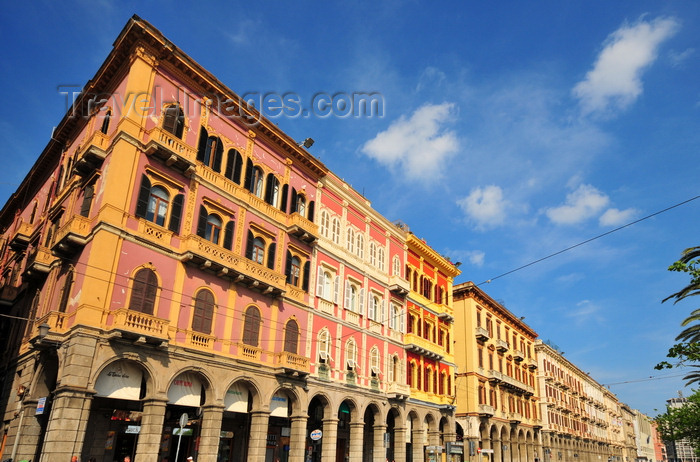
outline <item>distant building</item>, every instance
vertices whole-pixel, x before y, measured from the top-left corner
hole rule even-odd
[[[698,462],[700,458],[696,455],[695,448],[691,442],[685,439],[672,442],[665,442],[666,448],[666,452],[669,462]],[[677,398],[672,398],[666,401],[669,408],[679,408],[684,406],[688,402],[687,398],[680,396]]]

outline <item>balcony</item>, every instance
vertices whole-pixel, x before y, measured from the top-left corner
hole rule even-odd
[[[73,169],[76,174],[82,177],[87,177],[101,167],[107,155],[107,151],[109,146],[109,137],[100,131],[95,131],[79,151],[74,164]]]
[[[190,176],[195,172],[196,150],[185,143],[180,139],[159,127],[155,127],[148,132],[148,136],[149,140],[146,145],[144,151],[147,156],[152,156],[162,161],[168,166],[173,168],[181,172],[186,176]]]
[[[515,379],[507,375],[503,374],[502,377],[502,386],[520,391],[520,392],[532,395],[534,392],[534,388]]]
[[[397,275],[391,275],[389,279],[389,283],[388,287],[391,292],[395,294],[403,297],[407,295],[410,290],[409,282],[402,277]]]
[[[50,271],[51,265],[56,258],[47,247],[39,246],[33,248],[28,257],[27,265],[25,271],[25,275],[28,277],[32,277],[45,276]]]
[[[537,369],[538,367],[536,358],[528,358],[527,362],[527,366],[530,371],[533,371]]]
[[[114,317],[112,326],[117,329],[129,333],[147,337],[154,340],[167,341],[168,337],[169,320],[142,313],[126,308],[122,308],[111,313]]]
[[[454,321],[453,310],[452,308],[446,305],[442,304],[438,305],[442,308],[442,311],[438,313],[438,318],[444,321],[444,322],[451,323]]]
[[[492,406],[485,404],[479,404],[478,407],[478,411],[480,416],[486,417],[490,417],[494,415],[495,411],[495,410]]]
[[[410,388],[408,385],[395,382],[387,383],[387,394],[389,399],[397,399],[402,400],[407,399],[410,395]]]
[[[317,306],[319,310],[320,311],[329,315],[334,316],[335,314],[335,307],[333,303],[320,297],[317,297]]]
[[[508,350],[509,346],[508,342],[504,340],[500,339],[496,339],[496,347],[497,351],[502,352],[504,352]]]
[[[183,240],[184,251],[180,258],[181,262],[197,266],[201,269],[215,273],[218,277],[226,278],[272,297],[278,297],[285,293],[285,275],[277,272],[264,266],[239,256],[207,240],[195,235],[191,235]]]
[[[309,244],[313,243],[317,240],[318,234],[318,226],[296,212],[287,217],[287,225],[288,233]]]
[[[360,324],[360,316],[358,313],[348,310],[344,310],[345,314],[345,320],[351,323],[359,326]]]
[[[513,359],[518,363],[523,361],[524,359],[524,355],[522,351],[516,349],[516,350],[513,351]]]
[[[497,383],[502,381],[504,376],[501,372],[494,370],[489,370],[487,373],[487,377],[489,381],[493,383]]]
[[[441,360],[444,356],[444,349],[441,347],[428,340],[411,333],[406,333],[404,337],[405,346],[406,350],[434,360]]]
[[[482,327],[476,327],[475,332],[475,333],[477,340],[482,341],[488,340],[490,339],[490,335],[487,329],[486,329]]]
[[[508,414],[508,418],[512,424],[519,424],[522,420],[522,416],[520,413],[514,412],[509,412]]]
[[[14,250],[21,250],[26,249],[29,243],[31,236],[33,233],[33,225],[27,222],[20,222],[17,227],[12,236],[9,242],[10,247]]]
[[[240,343],[238,343],[238,353],[241,360],[253,362],[256,366],[260,364],[262,350],[260,348]]]
[[[67,319],[69,316],[68,314],[56,311],[51,311],[35,321],[34,325],[37,326],[44,324],[48,324],[51,332],[62,333],[67,330]]]
[[[70,257],[85,246],[91,231],[91,223],[89,219],[78,215],[74,215],[60,228],[54,237],[54,243],[51,249],[54,255],[61,257]]]
[[[21,287],[16,287],[8,284],[4,284],[0,289],[0,306],[12,306],[17,298],[19,294]]]
[[[544,375],[545,381],[553,381],[554,379],[554,374],[550,371],[545,371]]]
[[[310,372],[310,365],[309,358],[289,352],[282,352],[275,355],[275,365],[282,374],[302,377],[306,377]]]

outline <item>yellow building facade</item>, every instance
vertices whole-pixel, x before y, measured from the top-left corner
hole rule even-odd
[[[539,460],[541,456],[540,430],[541,424],[535,375],[538,365],[535,356],[534,344],[537,333],[472,282],[454,286],[455,340],[455,358],[459,370],[456,380],[457,414],[458,433],[462,434],[465,445],[465,460],[477,461],[522,462]]]

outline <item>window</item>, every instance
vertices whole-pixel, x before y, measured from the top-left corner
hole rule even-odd
[[[346,344],[346,365],[347,371],[353,371],[358,368],[357,359],[357,346],[354,339],[350,339]]]
[[[370,353],[370,373],[372,377],[378,377],[380,374],[380,356],[379,351],[376,346],[371,348]]]
[[[244,316],[243,343],[250,346],[258,347],[259,343],[259,333],[261,321],[259,310],[254,305],[247,308]]]
[[[221,164],[223,156],[223,145],[220,139],[214,136],[208,136],[207,130],[203,127],[200,130],[200,136],[197,155],[197,160],[201,162],[206,166],[217,172],[221,172]]]
[[[263,193],[263,173],[261,168],[255,167],[252,172],[251,176],[250,189],[249,189],[252,193],[258,197],[262,197]]]
[[[241,179],[242,163],[242,157],[239,151],[235,149],[229,149],[227,156],[227,160],[225,174],[226,178],[236,183],[236,184],[240,184]]]
[[[133,282],[129,304],[129,309],[135,311],[150,315],[153,315],[155,302],[158,286],[157,278],[154,272],[150,269],[146,268],[142,268],[134,275]]]
[[[304,217],[306,216],[306,198],[302,195],[297,195],[296,197],[295,212]]]
[[[170,105],[165,109],[163,121],[163,129],[179,138],[182,138],[185,118],[182,110],[179,105]]]
[[[394,256],[392,260],[392,275],[397,276],[401,276],[401,264],[400,259],[398,256]]]
[[[390,382],[397,382],[401,380],[401,374],[400,361],[397,355],[390,356],[388,380]]]
[[[352,227],[348,227],[347,232],[347,240],[346,238],[347,250],[352,254],[354,254],[355,240],[355,233]]]
[[[370,242],[369,247],[369,259],[370,265],[377,267],[377,248],[374,242]]]
[[[215,244],[219,244],[221,235],[222,225],[222,220],[218,215],[209,213],[203,204],[200,209],[199,219],[197,229],[197,235]],[[227,225],[226,234],[224,241],[230,246],[231,237],[227,236],[233,232],[233,226]]]
[[[61,290],[61,295],[58,310],[60,312],[66,312],[70,298],[70,294],[72,289],[74,277],[74,269],[72,265],[68,265],[65,270],[65,275],[64,282],[63,286]],[[18,273],[14,273],[13,276],[17,274]]]
[[[358,290],[356,285],[351,283],[349,280],[346,280],[345,287],[345,309],[349,310],[353,312],[358,312],[359,308],[358,303]]]
[[[334,217],[331,222],[331,237],[332,241],[336,244],[340,244],[340,220],[336,217]]]
[[[330,220],[329,213],[325,210],[321,212],[320,229],[320,234],[327,238],[329,237],[329,226]]]
[[[288,274],[288,283],[296,286],[299,284],[301,265],[300,259],[295,256],[290,259],[290,270]]]
[[[217,216],[211,213],[207,218],[205,229],[205,239],[218,244],[221,230],[222,226],[222,220]]]
[[[175,233],[179,233],[181,218],[184,202],[184,194],[178,194],[170,202],[168,192],[164,187],[157,185],[153,186],[148,176],[144,174],[142,180],[136,207],[135,215],[164,227],[168,217],[168,211],[170,215],[168,226],[169,230]]]
[[[214,296],[208,289],[202,289],[197,294],[195,298],[195,304],[192,322],[192,330],[201,333],[210,334],[213,317],[214,307]]]
[[[308,291],[310,263],[308,260],[304,263],[303,272],[301,265],[302,261],[300,257],[294,255],[289,251],[287,251],[287,255],[285,271],[285,275],[287,276],[286,283],[292,285],[299,287],[301,281],[301,286],[304,291]]]
[[[385,252],[383,247],[378,247],[377,256],[377,266],[380,271],[384,271],[385,267]]]
[[[391,306],[389,318],[389,328],[393,330],[398,330],[397,327],[399,325],[400,317],[400,308],[396,305],[392,303]]]
[[[264,260],[264,255],[265,243],[261,238],[257,237],[253,241],[252,257],[251,259],[257,263],[262,265]]]
[[[280,183],[273,173],[268,173],[266,184],[265,201],[269,204],[277,207],[279,199],[280,191]]]
[[[324,328],[319,332],[318,337],[318,345],[319,363],[326,363],[330,361],[330,347],[331,343],[330,334],[328,330]]]
[[[357,250],[357,256],[361,259],[365,258],[364,257],[364,239],[363,235],[358,233],[357,236],[357,246],[356,244]]]
[[[276,246],[276,243],[272,242],[268,245],[262,237],[254,235],[250,229],[248,233],[246,249],[246,258],[255,262],[261,265],[265,264],[265,252],[267,248],[267,267],[274,270]]]
[[[107,110],[103,119],[103,120],[100,131],[104,134],[106,135],[108,133],[111,117],[111,110]]]
[[[321,268],[319,268],[317,284],[317,296],[325,299],[330,301],[333,293],[332,290],[332,284],[333,280],[330,272]]]
[[[94,182],[85,187],[83,193],[83,199],[81,204],[80,215],[84,217],[88,217],[91,209],[92,203],[94,196],[94,190],[95,186]],[[30,223],[32,223],[34,219],[36,208],[36,202],[30,219]]]
[[[299,331],[299,327],[296,321],[292,319],[290,319],[285,326],[284,347],[284,351],[292,353],[296,355],[298,351]]]
[[[385,320],[384,305],[384,300],[376,295],[372,295],[369,300],[368,313],[368,317],[373,320],[377,322],[382,322]]]

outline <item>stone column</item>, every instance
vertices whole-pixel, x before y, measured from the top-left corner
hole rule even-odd
[[[425,443],[424,433],[422,429],[417,429],[414,427],[412,431],[412,461],[409,462],[421,462],[424,460],[425,456],[424,446],[426,442]]]
[[[363,454],[364,430],[364,423],[361,419],[360,421],[354,421],[350,423],[350,439],[349,462],[362,462]]]
[[[291,430],[290,441],[289,462],[304,462],[306,446],[306,436],[308,415],[305,414],[301,415],[295,415],[291,417]]]
[[[164,419],[167,402],[167,399],[149,399],[144,401],[143,406],[143,411],[140,430],[136,449],[135,460],[147,459],[153,455],[159,453],[160,445],[162,436]]]
[[[202,418],[201,422],[199,447],[197,459],[198,462],[216,462],[217,460],[224,405],[212,404],[202,406]]]
[[[267,437],[269,421],[269,411],[251,411],[250,414],[251,418],[249,439],[248,456],[248,460],[253,461],[265,461]]]
[[[491,440],[491,443],[493,451],[491,462],[502,462],[506,459],[503,458],[502,449],[502,443],[500,439],[494,439],[496,440]]]
[[[321,458],[322,462],[335,462],[337,445],[337,431],[338,421],[337,417],[323,418],[322,452],[322,456]]]
[[[394,428],[394,462],[406,462],[406,434],[407,430],[404,426],[400,428]]]
[[[52,462],[66,460],[70,460],[73,455],[81,456],[92,399],[92,394],[88,393],[83,389],[75,389],[71,387],[58,387],[55,392],[55,397],[46,433],[40,462]]]
[[[384,443],[384,435],[386,431],[387,426],[384,424],[375,424],[373,427],[373,433],[374,437],[373,446],[373,458],[374,462],[386,462],[386,449]]]

